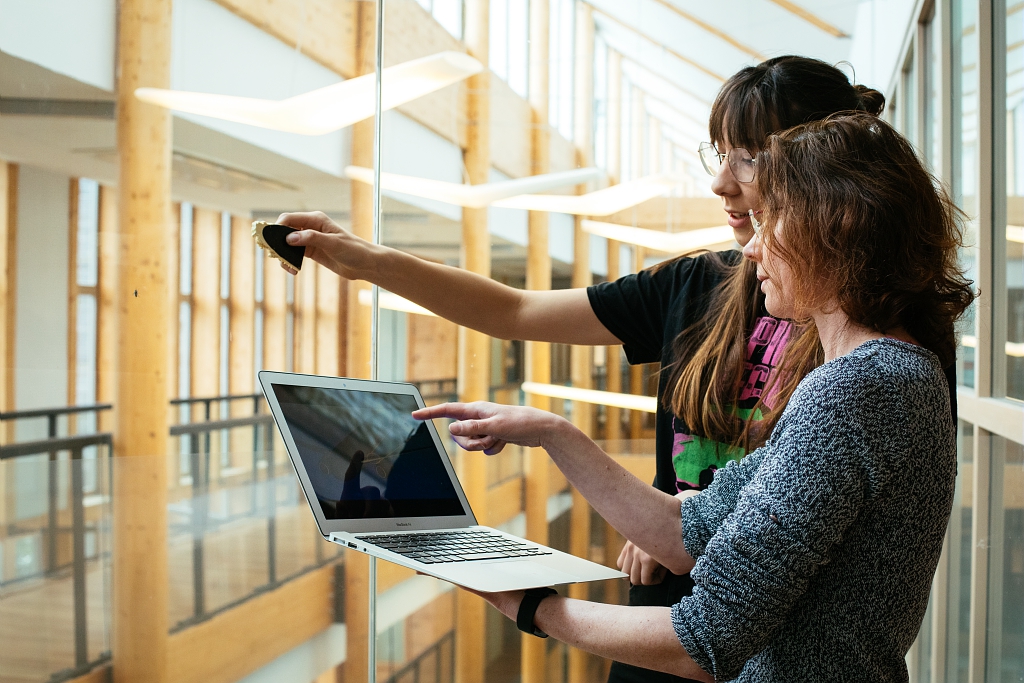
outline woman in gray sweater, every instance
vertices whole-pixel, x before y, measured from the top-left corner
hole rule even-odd
[[[682,502],[635,479],[563,418],[537,410],[483,403],[442,405],[416,412],[417,419],[456,418],[449,430],[464,448],[496,453],[507,443],[543,447],[578,490],[622,534],[676,574],[692,570],[695,592],[671,608],[614,606],[514,592],[483,596],[526,631],[551,635],[574,646],[619,661],[704,680],[783,681],[822,680],[906,681],[904,658],[920,627],[951,506],[955,473],[955,438],[943,368],[956,351],[948,341],[921,346],[922,340],[951,340],[952,325],[974,297],[956,261],[963,235],[956,210],[920,164],[908,142],[876,117],[852,114],[803,125],[772,137],[757,158],[756,180],[764,203],[754,222],[759,231],[743,253],[755,262],[770,314],[816,327],[826,358],[797,388],[766,445],[719,471],[709,489]]]

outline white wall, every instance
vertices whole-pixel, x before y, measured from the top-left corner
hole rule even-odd
[[[397,111],[391,110],[383,113],[381,124],[381,171],[455,183],[464,183],[462,153],[458,146]],[[385,194],[408,204],[455,221],[461,221],[462,214],[461,207],[438,201],[399,193],[385,192]]]
[[[19,170],[16,263],[15,386],[15,407],[19,410],[67,405],[68,349],[68,267],[69,177],[22,165]]]
[[[901,67],[899,59],[905,36],[914,19],[913,14],[917,0],[862,0],[858,7],[849,60],[854,67],[856,82],[880,90],[888,99],[892,94],[889,89],[895,74]]]
[[[210,0],[175,0],[173,4],[173,27],[171,88],[175,89],[267,99],[281,99],[340,82],[341,77]],[[319,136],[306,136],[276,131],[189,114],[176,115],[337,176],[341,175],[349,157],[350,129]]]
[[[102,89],[113,91],[115,84],[116,26],[116,0],[0,0],[0,50]]]

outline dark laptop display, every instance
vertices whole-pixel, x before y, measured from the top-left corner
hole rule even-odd
[[[279,384],[272,384],[273,391],[291,431],[296,446],[326,520],[398,517],[456,516],[466,514],[425,423],[413,419],[410,413],[419,407],[413,395],[392,394]]]

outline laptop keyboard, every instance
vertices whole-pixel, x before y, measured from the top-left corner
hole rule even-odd
[[[389,535],[356,536],[362,541],[426,564],[447,563],[522,557],[530,557],[553,554],[549,550],[486,531],[452,531],[454,532],[408,533]]]

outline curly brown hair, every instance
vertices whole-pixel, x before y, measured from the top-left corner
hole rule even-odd
[[[964,245],[964,216],[938,182],[923,167],[910,143],[888,124],[869,114],[847,113],[798,126],[769,137],[757,158],[756,184],[762,199],[763,243],[800,274],[793,293],[799,307],[809,311],[834,301],[852,322],[884,334],[901,328],[936,355],[945,368],[955,357],[954,323],[976,296],[958,260],[958,249]],[[785,232],[785,244],[781,244],[774,229],[781,225]]]

